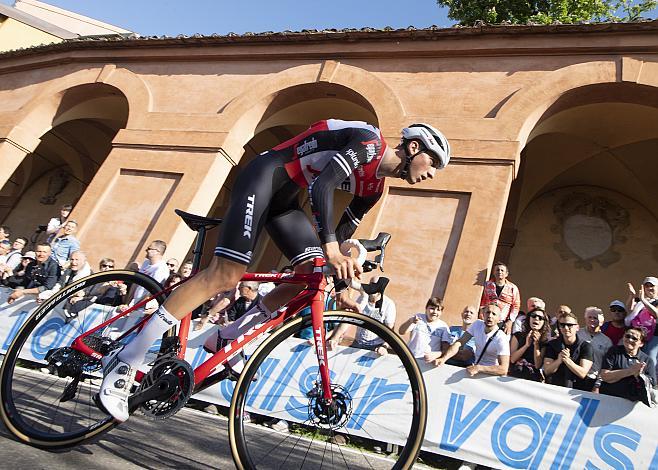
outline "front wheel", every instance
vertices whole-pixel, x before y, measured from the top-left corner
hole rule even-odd
[[[412,467],[422,444],[426,421],[426,394],[423,380],[416,362],[401,338],[381,323],[362,314],[338,311],[324,313],[324,324],[328,333],[342,323],[341,330],[346,332],[336,350],[328,352],[327,363],[330,370],[333,398],[330,403],[324,401],[317,358],[314,351],[310,317],[300,317],[285,324],[261,344],[241,374],[232,399],[229,422],[230,443],[234,460],[239,469],[309,468],[404,469]],[[387,449],[394,451],[388,457],[378,455]]]
[[[143,274],[130,271],[108,271],[89,276],[63,288],[33,311],[22,312],[17,321],[25,320],[8,349],[0,370],[0,416],[7,428],[17,439],[34,446],[53,449],[71,446],[111,429],[116,423],[112,417],[98,408],[95,402],[102,376],[100,358],[91,357],[72,349],[71,344],[74,339],[118,314],[117,306],[158,294],[162,288],[155,280]],[[159,306],[164,299],[161,294],[146,304],[146,310],[138,309],[101,329],[83,340],[88,346],[102,354],[124,345],[133,336],[124,334],[147,313]]]

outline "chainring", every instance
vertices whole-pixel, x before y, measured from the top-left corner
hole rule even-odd
[[[186,404],[193,392],[194,386],[194,372],[189,363],[174,356],[167,356],[157,359],[154,365],[151,369],[143,378],[136,392],[136,394],[154,385],[159,379],[165,375],[170,374],[175,376],[177,380],[177,385],[171,395],[164,400],[150,400],[142,404],[140,408],[144,415],[154,420],[164,420],[174,415]]]

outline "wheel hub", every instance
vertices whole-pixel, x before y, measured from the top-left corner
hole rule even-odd
[[[309,419],[313,424],[333,430],[344,427],[350,419],[352,412],[352,399],[348,391],[343,387],[339,385],[332,385],[332,399],[329,403],[323,396],[322,390],[316,385],[307,395],[309,398],[309,405],[308,409]]]

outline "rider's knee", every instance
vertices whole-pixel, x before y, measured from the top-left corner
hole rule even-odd
[[[311,259],[312,260],[307,260],[299,264],[294,266],[294,270],[296,274],[309,274],[313,272],[314,264],[313,260]]]
[[[214,257],[208,267],[204,269],[203,276],[208,289],[217,292],[234,288],[246,271],[246,266],[221,257]]]

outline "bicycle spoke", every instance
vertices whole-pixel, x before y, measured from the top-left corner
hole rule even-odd
[[[331,379],[332,401],[325,402],[321,376],[308,349],[299,347],[299,340],[284,341],[294,334],[293,330],[274,333],[273,338],[261,348],[246,369],[237,394],[245,409],[272,417],[289,420],[289,433],[298,435],[281,438],[280,434],[265,434],[258,432],[258,426],[243,427],[236,435],[241,457],[247,458],[245,466],[261,469],[280,468],[340,468],[377,469],[394,467],[395,461],[374,455],[371,450],[387,439],[403,446],[400,455],[406,459],[405,466],[411,466],[422,439],[422,432],[417,432],[418,421],[412,418],[418,407],[414,392],[418,385],[418,370],[412,356],[401,349],[404,345],[386,329],[374,327],[375,334],[383,334],[387,344],[396,346],[388,356],[376,357],[370,352],[363,353],[357,348],[346,347],[328,356]],[[374,321],[359,316],[359,327],[371,328]],[[384,405],[377,406],[381,393],[392,393]],[[415,446],[405,452],[405,440]],[[260,377],[254,382],[250,381],[256,371]],[[311,375],[300,375],[307,371],[313,371]],[[268,439],[271,445],[262,446]],[[346,439],[344,445],[339,439]],[[304,354],[295,358],[294,354]]]

